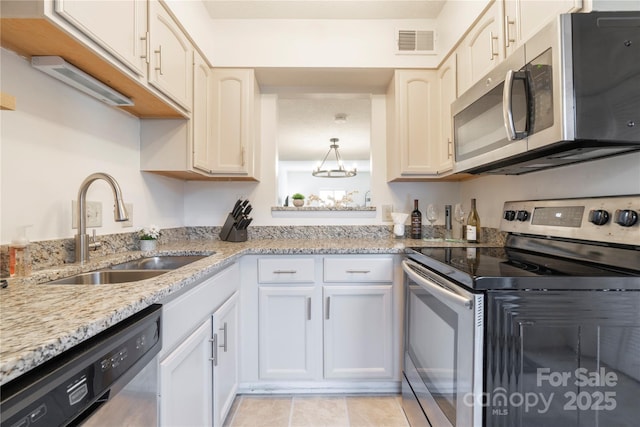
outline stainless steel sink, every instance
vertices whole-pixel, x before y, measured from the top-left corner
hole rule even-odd
[[[97,285],[123,283],[130,282],[134,282],[158,276],[209,256],[210,255],[200,255],[178,256],[167,255],[163,256],[147,257],[114,265],[106,269],[83,273],[45,283],[47,284],[64,284]]]
[[[46,284],[67,284],[90,285],[115,284],[119,283],[134,282],[158,276],[171,270],[101,270],[78,274],[73,276],[49,282]]]
[[[210,255],[198,255],[178,256],[168,255],[166,256],[156,256],[143,258],[114,265],[109,268],[112,270],[173,270],[202,259]]]

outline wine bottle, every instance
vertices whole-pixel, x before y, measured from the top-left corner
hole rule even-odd
[[[418,201],[416,198],[414,201],[414,209],[411,214],[411,239],[422,239],[422,214],[418,207]]]
[[[466,233],[467,241],[471,243],[478,243],[480,239],[481,228],[480,223],[480,219],[478,213],[476,209],[476,199],[472,197],[471,202],[471,209],[467,221],[466,229]]]

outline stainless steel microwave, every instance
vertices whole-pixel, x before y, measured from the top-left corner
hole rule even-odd
[[[561,15],[528,41],[476,84],[458,98],[452,105],[455,158],[454,172],[506,174],[520,174],[640,150],[640,12],[605,12]]]

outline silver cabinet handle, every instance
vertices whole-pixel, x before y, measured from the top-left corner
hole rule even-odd
[[[515,38],[512,38],[510,34],[510,27],[511,25],[515,25],[515,20],[511,20],[508,15],[505,15],[505,47],[509,47],[511,43],[515,43]]]
[[[346,270],[346,273],[355,274],[367,274],[371,272],[370,270]]]
[[[144,59],[147,64],[150,62],[149,53],[151,49],[150,45],[150,41],[149,32],[147,31],[143,37],[140,37],[140,41],[141,40],[145,42],[145,50],[144,55],[141,55],[140,58]]]
[[[490,60],[493,61],[494,59],[494,57],[498,56],[498,53],[494,52],[494,40],[498,40],[498,37],[494,35],[493,31],[490,31]]]
[[[224,353],[225,352],[227,352],[227,322],[224,322],[223,324],[223,328],[219,328],[219,330],[223,332],[223,344],[218,347],[223,348]]]
[[[155,68],[156,71],[159,71],[159,75],[163,75],[162,66],[162,55],[161,44],[158,48],[158,50],[155,50],[154,53],[158,54],[158,66],[156,67]]]
[[[212,361],[214,366],[217,366],[218,362],[217,341],[217,334],[214,334],[212,339],[210,340],[212,343],[212,356],[210,360]]]
[[[330,318],[330,297],[327,297],[326,306],[326,319],[329,320]]]
[[[297,272],[297,270],[275,270],[274,269],[273,274],[296,274]]]
[[[311,320],[311,297],[308,297],[307,300],[307,320]]]
[[[452,148],[453,144],[451,139],[449,138],[447,139],[448,149],[448,158],[452,158],[453,156],[453,150]]]

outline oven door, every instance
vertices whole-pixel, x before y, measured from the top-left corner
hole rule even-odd
[[[434,274],[421,265],[409,260],[404,260],[406,304],[405,323],[405,376],[415,396],[431,425],[441,427],[478,427],[482,425],[482,406],[473,402],[481,402],[483,370],[483,313],[484,295],[469,292],[454,283]]]

